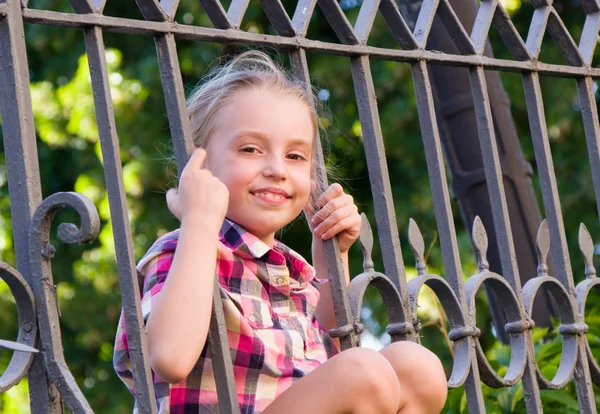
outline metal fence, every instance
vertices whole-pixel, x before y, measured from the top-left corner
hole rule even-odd
[[[294,75],[310,85],[306,53],[340,55],[350,58],[386,275],[374,271],[370,253],[373,242],[370,227],[364,226],[361,238],[365,260],[364,271],[346,288],[336,241],[324,243],[338,327],[330,333],[339,338],[344,349],[359,345],[361,302],[367,286],[372,284],[381,292],[391,320],[387,330],[394,340],[418,340],[419,325],[416,315],[416,297],[425,284],[435,292],[448,316],[455,356],[448,387],[465,386],[470,413],[485,413],[481,382],[493,387],[507,387],[522,381],[527,412],[542,412],[540,389],[560,389],[574,378],[581,413],[596,413],[592,384],[600,385],[600,368],[592,355],[585,334],[584,310],[588,292],[599,284],[592,262],[593,242],[584,227],[580,232],[580,245],[586,262],[586,279],[575,287],[571,267],[543,108],[540,74],[576,79],[597,201],[600,208],[600,130],[593,81],[600,77],[600,70],[591,66],[600,26],[600,1],[580,0],[586,16],[580,43],[576,45],[550,0],[532,0],[535,10],[526,42],[521,38],[499,0],[482,0],[471,35],[465,31],[448,0],[424,0],[413,30],[404,21],[395,0],[364,0],[354,27],[348,21],[336,0],[318,0],[319,5],[342,44],[326,43],[305,38],[317,0],[300,0],[291,19],[279,0],[261,0],[261,4],[278,35],[248,33],[238,29],[250,0],[233,0],[227,12],[218,0],[199,0],[215,28],[177,24],[173,21],[178,0],[136,0],[144,21],[102,15],[105,0],[70,0],[75,13],[62,13],[28,8],[27,0],[0,0],[0,102],[18,271],[0,262],[0,273],[16,299],[20,326],[17,342],[0,340],[0,347],[16,350],[0,381],[2,393],[28,375],[32,413],[62,412],[61,399],[72,413],[92,411],[65,363],[61,341],[57,300],[50,267],[54,249],[49,243],[50,224],[59,208],[73,207],[81,217],[81,225],[61,224],[57,236],[66,243],[81,243],[97,237],[99,218],[91,202],[77,193],[56,193],[42,201],[23,22],[84,29],[115,242],[119,276],[140,412],[156,412],[146,344],[117,137],[102,36],[104,31],[154,36],[173,143],[180,171],[193,149],[176,47],[176,39],[273,47],[289,53]],[[370,64],[372,58],[409,63],[411,67],[446,277],[427,273],[423,240],[415,222],[410,223],[409,238],[419,276],[407,283],[398,234]],[[427,64],[464,66],[469,72],[482,154],[502,264],[502,275],[490,272],[486,259],[487,235],[479,219],[472,228],[479,272],[464,282]],[[521,73],[546,217],[538,233],[538,275],[522,287],[516,261],[500,164],[484,72],[489,69]],[[502,378],[489,365],[478,340],[479,332],[475,322],[475,295],[485,281],[501,299],[505,309],[511,349],[510,366]],[[530,313],[537,291],[546,287],[558,305],[563,348],[559,369],[552,381],[543,377],[535,359],[531,330],[534,325]],[[217,289],[209,338],[218,383],[220,412],[238,413],[231,361]],[[452,38],[460,54],[444,54],[425,48],[436,14]],[[387,49],[366,45],[377,11],[381,13],[401,49]],[[492,23],[514,59],[502,60],[483,55]],[[547,31],[562,53],[567,65],[546,64],[538,60],[543,36]],[[550,249],[555,261],[556,274],[549,277],[546,261]],[[318,152],[320,185],[326,185],[321,148]]]

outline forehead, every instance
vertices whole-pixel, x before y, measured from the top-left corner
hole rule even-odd
[[[306,103],[297,97],[278,92],[262,89],[254,89],[237,92],[229,98],[225,104],[217,113],[213,135],[220,139],[210,141],[219,141],[225,144],[228,143],[242,132],[247,131],[253,131],[266,138],[279,141],[302,142],[312,145],[315,138],[315,128],[310,110]]]

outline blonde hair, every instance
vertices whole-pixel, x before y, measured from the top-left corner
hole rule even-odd
[[[260,51],[247,51],[237,56],[225,65],[218,67],[206,76],[200,86],[195,89],[188,99],[187,104],[194,146],[206,148],[215,124],[216,115],[232,96],[241,91],[263,89],[296,98],[306,104],[314,129],[314,139],[316,144],[318,124],[318,115],[313,105],[316,101],[314,93],[305,83],[291,78],[287,73],[266,54]]]

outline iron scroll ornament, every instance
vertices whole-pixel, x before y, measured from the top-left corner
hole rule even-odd
[[[100,226],[100,222],[96,208],[88,198],[75,192],[60,192],[47,197],[39,206],[35,212],[29,230],[29,243],[33,290],[36,300],[40,340],[39,344],[45,359],[47,374],[56,387],[70,411],[74,413],[92,413],[92,410],[68,368],[64,357],[60,331],[58,304],[52,273],[51,260],[55,252],[54,248],[50,243],[51,224],[57,212],[63,208],[72,208],[79,214],[81,222],[79,228],[71,223],[61,223],[58,228],[57,234],[60,241],[69,244],[78,244],[89,243],[97,237]]]
[[[34,348],[37,337],[37,328],[34,296],[25,279],[14,269],[4,262],[0,261],[0,277],[8,286],[15,300],[17,307],[19,328],[16,342],[4,340],[0,340],[0,348],[11,350],[15,351],[7,367],[0,377],[0,393],[7,391],[15,385],[26,375],[33,360],[34,354],[39,351]]]

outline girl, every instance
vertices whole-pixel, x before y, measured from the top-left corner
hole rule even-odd
[[[338,184],[332,184],[310,207],[311,179],[315,170],[315,146],[318,119],[305,86],[291,80],[262,52],[246,52],[219,70],[189,98],[188,107],[196,149],[182,173],[178,188],[167,191],[167,206],[181,222],[181,228],[158,239],[137,266],[145,278],[142,303],[159,412],[186,413],[216,411],[217,395],[207,339],[211,313],[213,284],[217,278],[222,297],[234,367],[237,395],[242,413],[438,413],[446,398],[446,379],[439,359],[427,349],[411,342],[395,342],[379,352],[359,347],[339,353],[319,328],[332,329],[335,323],[321,241],[337,235],[341,254],[347,270],[348,250],[358,237],[361,220],[353,200]],[[274,238],[275,233],[295,219],[305,209],[313,236],[313,268],[302,257]],[[113,361],[118,375],[133,391],[133,384],[124,321],[121,317]]]

